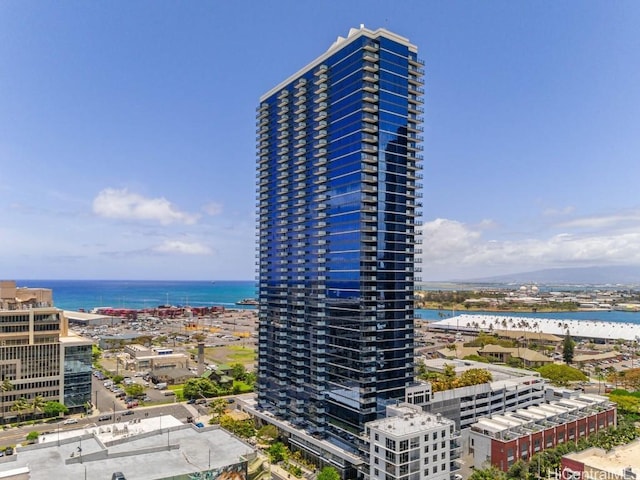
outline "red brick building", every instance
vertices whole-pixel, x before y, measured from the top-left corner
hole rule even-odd
[[[629,480],[640,478],[640,440],[628,444],[619,446],[609,451],[598,448],[590,448],[586,450],[565,455],[561,461],[561,478],[575,478],[586,479],[590,478],[608,480]]]
[[[568,442],[574,442],[605,429],[615,426],[617,421],[616,406],[604,397],[593,395],[579,395],[572,398],[567,398],[504,414],[484,418],[472,425],[469,438],[469,450],[473,455],[475,468],[482,468],[490,464],[506,472],[513,463],[520,459],[527,460],[540,451]]]

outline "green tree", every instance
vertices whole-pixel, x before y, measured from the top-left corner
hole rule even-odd
[[[568,365],[560,364],[549,364],[538,368],[537,370],[541,375],[541,376],[550,380],[554,385],[565,386],[569,384],[569,382],[576,381],[586,381],[587,377],[579,370]]]
[[[325,466],[320,472],[317,477],[317,480],[340,480],[340,476],[338,471],[334,468],[330,466]]]
[[[249,438],[255,436],[255,428],[252,419],[244,420],[238,420],[228,415],[224,415],[220,421],[220,426],[225,429],[238,436],[244,438]]]
[[[246,371],[246,370],[243,364],[239,363],[234,363],[229,366],[231,367],[230,374],[231,377],[236,380],[240,380],[244,378]]]
[[[613,402],[616,403],[618,411],[622,413],[630,413],[635,414],[640,413],[640,399],[630,395],[625,395],[615,394],[619,391],[614,391],[609,395],[609,399]]]
[[[46,417],[52,417],[59,416],[61,412],[63,414],[67,414],[69,410],[65,405],[57,401],[47,401],[43,407],[43,411]]]
[[[484,369],[476,368],[472,368],[474,369],[465,370],[460,376],[457,380],[456,387],[463,386],[468,386],[482,384],[487,383],[492,381],[492,374],[488,370]]]
[[[45,408],[46,403],[45,399],[42,396],[38,395],[34,397],[30,403],[31,409],[32,407],[34,416],[38,413],[44,411],[44,406]]]
[[[209,397],[213,396],[216,392],[216,387],[214,383],[209,380],[205,378],[194,378],[187,380],[183,386],[183,397],[190,399],[195,399],[205,397]]]
[[[97,365],[101,357],[102,353],[102,351],[99,346],[94,344],[92,347],[92,363],[93,365]]]
[[[37,431],[30,431],[26,436],[26,440],[30,442],[33,442],[38,439],[39,435],[39,432]]]
[[[469,480],[506,480],[506,476],[505,473],[493,466],[491,466],[484,469],[475,469],[469,478]]]
[[[210,411],[213,417],[218,418],[222,418],[225,412],[227,407],[227,403],[226,399],[221,398],[217,398],[212,401],[210,405]]]
[[[137,398],[140,397],[144,395],[145,389],[142,385],[135,383],[125,387],[125,393],[129,396]]]
[[[573,362],[574,354],[575,343],[571,337],[568,330],[564,338],[563,345],[563,358],[566,364],[569,365]]]
[[[257,380],[257,376],[256,372],[249,372],[247,371],[244,375],[244,382],[248,385],[252,387],[254,386]]]
[[[278,437],[278,431],[276,426],[268,424],[259,429],[257,433],[257,437],[261,439],[263,442],[270,443],[274,442]]]
[[[471,354],[473,355],[468,355],[464,357],[463,356],[463,360],[467,360],[479,362],[484,363],[490,363],[488,358],[475,354]]]
[[[24,413],[30,409],[30,403],[25,397],[21,397],[16,400],[11,408],[11,410],[16,412],[18,415],[19,420],[21,418],[20,417],[24,415]]]
[[[267,449],[268,454],[271,462],[275,464],[276,463],[287,460],[289,455],[289,451],[287,447],[281,442],[276,442]]]
[[[524,480],[529,479],[528,470],[528,464],[523,460],[521,459],[517,461],[508,469],[507,476],[508,479],[513,479]]]

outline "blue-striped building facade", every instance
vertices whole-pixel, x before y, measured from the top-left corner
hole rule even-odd
[[[364,423],[379,418],[388,402],[404,398],[405,387],[414,379],[414,287],[418,249],[421,165],[423,70],[415,47],[403,38],[383,29],[372,31],[363,27],[352,30],[346,39],[340,39],[326,53],[262,97],[257,112],[257,181],[259,325],[258,406],[318,436],[348,442],[362,431]]]

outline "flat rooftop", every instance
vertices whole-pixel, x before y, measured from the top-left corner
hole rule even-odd
[[[425,412],[417,412],[415,408],[399,406],[394,408],[396,414],[389,415],[385,418],[367,423],[367,427],[381,431],[388,435],[392,435],[398,437],[415,434],[451,426],[455,425],[455,422],[445,417]]]
[[[607,398],[591,395],[581,395],[573,399],[564,399],[501,414],[488,417],[482,417],[470,427],[477,432],[482,432],[495,438],[500,438],[503,434],[519,428],[536,430],[548,424],[560,424],[569,420],[568,416],[582,417],[608,408],[612,405]],[[563,420],[562,416],[568,417]]]
[[[614,448],[608,452],[599,448],[592,448],[576,453],[565,455],[565,458],[575,460],[584,464],[586,469],[588,467],[613,474],[620,475],[624,467],[633,467],[634,473],[638,474],[638,457],[640,457],[640,441],[637,440],[629,444],[619,446]]]
[[[434,359],[425,359],[424,364],[428,370],[443,371],[445,365],[449,365],[453,367],[458,375],[468,370],[477,368],[487,370],[491,373],[493,379],[491,383],[500,382],[515,381],[522,378],[529,377],[541,378],[539,373],[522,369],[513,368],[506,366],[467,360],[453,359],[436,358]]]
[[[255,449],[218,427],[198,428],[190,424],[183,424],[172,416],[165,416],[128,422],[119,422],[67,431],[56,432],[41,436],[39,444],[26,447],[17,447],[14,457],[5,457],[0,465],[0,479],[3,472],[23,467],[29,467],[31,480],[51,480],[53,471],[60,478],[89,478],[93,479],[110,478],[113,472],[120,471],[129,479],[144,480],[175,477],[216,469],[241,462],[244,457],[253,457]]]

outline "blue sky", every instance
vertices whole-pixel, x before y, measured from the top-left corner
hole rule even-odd
[[[255,109],[261,95],[325,51],[337,37],[362,24],[370,28],[384,27],[412,40],[426,63],[423,204],[423,280],[450,280],[565,266],[640,265],[640,1],[566,1],[287,1],[115,2],[3,0],[0,4],[0,277],[10,279],[253,279],[255,267]]]

